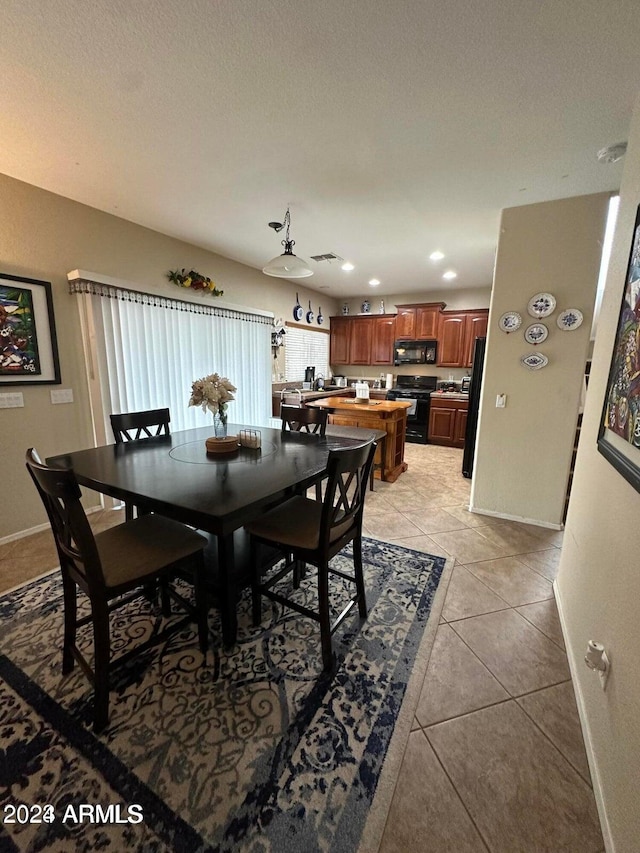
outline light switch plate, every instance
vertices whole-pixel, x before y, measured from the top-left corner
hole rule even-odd
[[[22,392],[5,392],[0,394],[0,408],[9,408],[24,407],[24,398]]]
[[[73,403],[73,393],[72,389],[59,389],[57,390],[51,390],[50,392],[51,404]]]
[[[506,405],[506,401],[507,397],[506,394],[498,394],[496,398],[496,407],[499,408],[504,408]]]

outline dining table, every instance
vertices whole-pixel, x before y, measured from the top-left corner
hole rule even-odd
[[[336,448],[352,446],[376,439],[377,430],[342,429],[322,436],[262,427],[251,427],[259,431],[261,447],[257,448],[238,446],[232,453],[214,454],[207,452],[206,440],[212,435],[212,427],[199,427],[144,439],[84,449],[48,457],[46,463],[54,467],[72,468],[80,485],[98,492],[180,521],[215,537],[217,573],[217,596],[220,613],[223,643],[227,648],[235,644],[237,633],[236,607],[240,591],[236,557],[236,537],[244,525],[292,494],[303,493],[326,469],[329,451]],[[229,423],[227,431],[230,435],[248,427]]]

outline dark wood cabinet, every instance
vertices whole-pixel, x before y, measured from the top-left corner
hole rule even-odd
[[[416,335],[417,339],[436,339],[438,332],[438,323],[441,312],[444,307],[444,303],[439,303],[435,306],[431,305],[423,307],[416,308]]]
[[[351,323],[349,351],[350,351],[350,363],[356,365],[367,365],[371,363],[371,346],[373,327],[373,318],[367,317],[357,317],[352,319]]]
[[[397,306],[398,310],[396,317],[396,340],[407,339],[411,340],[415,339],[416,331],[416,309],[412,307]]]
[[[432,395],[431,399],[428,436],[429,443],[448,446],[464,447],[468,408],[468,400],[453,399],[444,397],[437,397]]]
[[[397,305],[396,326],[396,340],[415,340],[436,339],[438,331],[438,319],[446,303],[439,302],[437,303],[428,303]]]
[[[395,315],[379,315],[373,319],[373,330],[371,344],[371,353],[370,364],[375,365],[389,365],[393,364],[394,357],[395,325],[396,320]]]
[[[443,367],[470,367],[472,363],[473,351],[475,338],[486,335],[488,324],[488,309],[480,309],[457,312],[444,312],[439,316],[438,339],[438,364]]]
[[[352,318],[344,317],[331,317],[330,322],[330,363],[336,365],[350,364],[350,340],[351,334]]]

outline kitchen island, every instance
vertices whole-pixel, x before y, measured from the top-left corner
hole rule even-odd
[[[327,409],[329,413],[328,422],[340,426],[348,426],[382,430],[386,434],[375,454],[380,466],[375,475],[388,482],[395,482],[402,473],[407,470],[407,464],[404,460],[404,452],[407,417],[407,410],[411,405],[409,401],[369,400],[361,402],[355,398],[342,396],[331,396],[307,402],[307,406]]]

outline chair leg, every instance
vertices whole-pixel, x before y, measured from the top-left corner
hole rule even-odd
[[[354,573],[358,600],[358,607],[360,618],[365,619],[368,614],[366,598],[366,592],[364,584],[362,556],[362,543],[361,536],[357,536],[353,541],[352,548],[353,546]]]
[[[321,640],[323,668],[326,673],[333,668],[333,659],[330,618],[329,601],[328,576],[328,565],[326,563],[318,565],[318,606]]]
[[[197,559],[194,575],[194,590],[197,620],[199,643],[202,653],[206,655],[208,644],[208,615],[207,596],[204,575],[205,567],[203,553]]]
[[[168,587],[169,580],[167,576],[162,576],[159,580],[160,595],[161,607],[162,613],[164,617],[171,617],[171,605]]]
[[[94,693],[94,732],[100,732],[105,728],[109,720],[108,708],[109,702],[109,672],[110,650],[109,621],[108,605],[106,601],[91,601],[94,639],[94,674],[95,678]]]
[[[261,604],[262,596],[259,587],[261,580],[260,566],[258,560],[259,546],[255,539],[251,536],[250,541],[250,556],[251,578],[252,600],[252,609],[253,625],[256,626],[260,625],[262,616],[262,608]]]
[[[63,652],[62,673],[67,674],[71,672],[74,666],[74,658],[72,653],[72,649],[75,645],[76,639],[77,617],[77,588],[75,582],[63,575],[64,617],[64,629]]]

